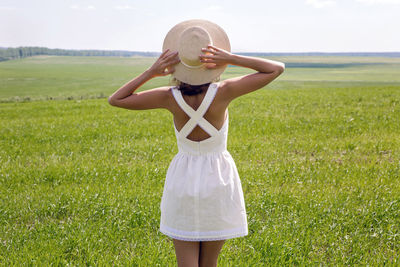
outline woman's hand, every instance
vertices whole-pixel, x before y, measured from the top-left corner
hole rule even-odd
[[[206,67],[210,69],[212,69],[220,67],[231,63],[233,55],[233,54],[223,49],[216,47],[212,45],[208,45],[207,48],[202,48],[202,52],[206,54],[204,54],[199,56],[201,62],[206,63]]]
[[[161,76],[165,76],[170,74],[174,72],[175,70],[174,65],[175,65],[180,62],[180,60],[178,56],[178,52],[173,52],[168,50],[167,48],[160,56],[157,60],[148,70],[151,74],[154,77]]]

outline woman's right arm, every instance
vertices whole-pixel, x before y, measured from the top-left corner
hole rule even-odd
[[[276,61],[261,58],[244,56],[234,54],[214,46],[208,46],[208,48],[202,51],[208,54],[200,56],[201,61],[208,64],[209,68],[216,68],[222,65],[229,64],[253,69],[257,71],[256,73],[246,75],[225,80],[220,82],[220,88],[226,100],[230,102],[232,100],[242,95],[252,92],[265,86],[274,80],[284,71],[285,67],[284,63]]]

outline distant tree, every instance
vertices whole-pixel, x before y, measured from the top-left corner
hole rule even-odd
[[[128,57],[136,56],[155,57],[159,56],[160,52],[143,52],[137,51],[115,50],[85,50],[51,49],[44,47],[18,47],[14,48],[0,48],[0,61],[15,59],[39,55],[73,56],[105,56]],[[400,57],[400,52],[387,52],[377,53],[373,52],[351,53],[323,53],[319,52],[299,53],[266,53],[258,52],[254,53],[248,52],[245,53],[235,52],[242,55],[259,56],[371,56],[394,57]]]

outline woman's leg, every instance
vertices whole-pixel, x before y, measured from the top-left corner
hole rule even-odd
[[[200,245],[200,250],[199,267],[216,267],[217,265],[218,257],[221,250],[225,241],[226,240],[219,240],[217,241],[202,241]]]
[[[200,242],[192,241],[183,241],[175,239],[173,239],[177,259],[178,267],[198,267],[199,260]]]

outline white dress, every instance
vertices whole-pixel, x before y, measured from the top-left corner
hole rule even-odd
[[[167,172],[160,206],[161,210],[160,231],[164,234],[175,239],[190,241],[200,241],[221,240],[248,235],[248,229],[246,212],[241,183],[235,163],[227,149],[228,121],[228,116],[221,129],[217,129],[203,117],[213,100],[218,89],[218,84],[211,83],[200,106],[196,111],[186,103],[177,87],[172,88],[173,95],[182,110],[191,118],[178,133],[174,124],[179,151],[172,161]],[[207,139],[199,142],[189,140],[185,137],[198,125],[211,136]]]

